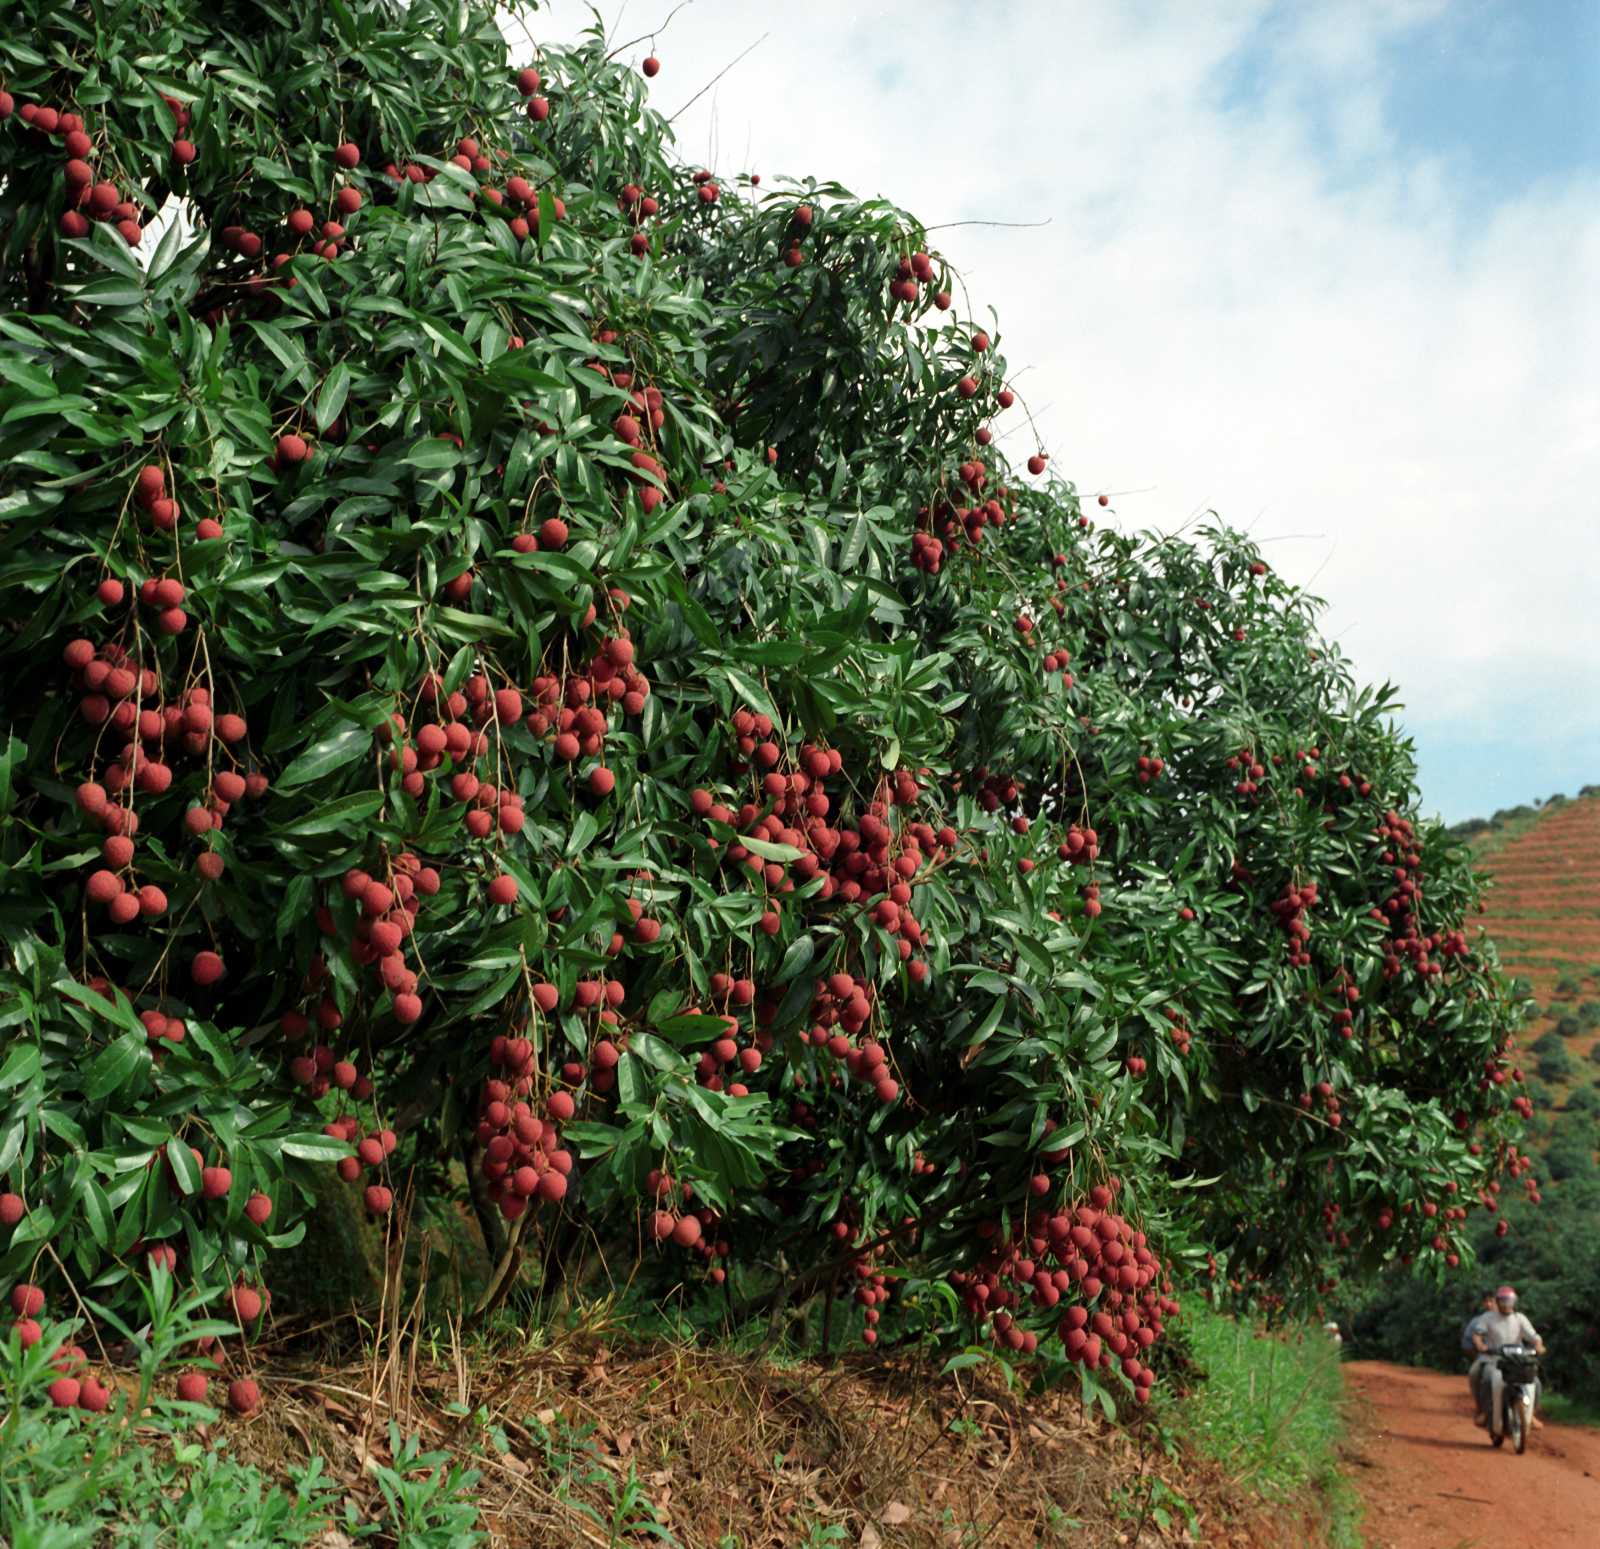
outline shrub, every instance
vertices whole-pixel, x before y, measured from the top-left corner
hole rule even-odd
[[[1575,1070],[1574,1064],[1570,1056],[1563,1049],[1540,1055],[1536,1067],[1539,1078],[1546,1082],[1564,1082],[1570,1080]]]
[[[1592,1085],[1574,1087],[1566,1096],[1565,1109],[1570,1112],[1593,1115],[1600,1112],[1600,1091]]]
[[[1582,988],[1581,982],[1576,974],[1572,972],[1564,972],[1557,976],[1554,992],[1556,996],[1564,999],[1573,997],[1579,994]]]
[[[1590,1030],[1600,1026],[1600,1001],[1589,1000],[1582,1003],[1577,1009],[1576,1016],[1583,1030]]]
[[[1583,1029],[1578,1017],[1572,1013],[1564,1013],[1556,1019],[1553,1031],[1556,1038],[1565,1046],[1565,1040],[1579,1036]]]
[[[1566,1051],[1565,1039],[1559,1028],[1544,1033],[1531,1044],[1531,1052],[1537,1055],[1562,1054]]]
[[[1600,1181],[1592,1177],[1592,1164],[1552,1191],[1538,1207],[1512,1197],[1498,1214],[1483,1214],[1470,1229],[1479,1266],[1439,1278],[1389,1276],[1375,1283],[1355,1308],[1353,1352],[1361,1357],[1408,1360],[1459,1371],[1458,1332],[1482,1285],[1506,1281],[1518,1288],[1520,1304],[1550,1348],[1542,1367],[1552,1390],[1576,1396],[1592,1395],[1600,1381],[1600,1348],[1594,1341],[1593,1287],[1600,1282],[1600,1235],[1592,1231],[1593,1214],[1600,1205]]]
[[[15,24],[35,42],[7,89],[94,121],[91,220],[64,195],[64,136],[21,112],[0,125],[7,205],[0,438],[15,729],[1,759],[8,916],[0,1163],[18,1200],[0,1276],[22,1275],[48,1238],[69,1272],[113,1303],[133,1295],[152,1252],[250,1299],[262,1256],[295,1241],[312,1166],[336,1167],[374,1218],[441,1193],[464,1156],[487,1237],[514,1253],[535,1217],[552,1276],[592,1241],[652,1290],[805,1297],[846,1277],[853,1330],[871,1344],[886,1308],[907,1333],[972,1324],[1013,1352],[1059,1336],[1087,1373],[1114,1365],[1147,1391],[1146,1343],[1171,1313],[1175,1253],[1239,1294],[1312,1298],[1331,1275],[1375,1257],[1458,1257],[1461,1221],[1419,1207],[1476,1195],[1512,1158],[1528,1099],[1489,1080],[1517,1018],[1495,961],[1463,929],[1479,897],[1466,850],[1416,814],[1415,770],[1388,693],[1358,689],[1307,599],[1224,527],[1177,539],[1099,529],[1069,483],[1009,465],[989,428],[1015,400],[998,337],[950,311],[948,267],[909,214],[820,183],[740,192],[670,160],[666,125],[600,39],[516,70],[487,4],[315,8],[296,29],[187,0],[89,47],[63,8],[26,0]]]
[[[1517,820],[1534,816],[1537,810],[1537,805],[1520,804],[1512,808],[1500,809],[1492,814],[1491,822],[1497,827]]]
[[[1592,1135],[1587,1137],[1566,1133],[1553,1136],[1542,1152],[1542,1161],[1550,1177],[1558,1182],[1576,1179],[1587,1179],[1600,1173],[1595,1161]],[[1592,1120],[1584,1116],[1584,1122],[1592,1129]]]

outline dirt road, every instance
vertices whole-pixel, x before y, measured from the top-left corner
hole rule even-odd
[[[1374,1362],[1351,1362],[1346,1365],[1347,1385],[1371,1407],[1358,1421],[1356,1455],[1348,1474],[1367,1504],[1366,1527],[1369,1549],[1595,1549],[1600,1543],[1600,1431],[1549,1424],[1533,1433],[1524,1456],[1515,1455],[1509,1443],[1497,1451],[1474,1425],[1465,1378]]]

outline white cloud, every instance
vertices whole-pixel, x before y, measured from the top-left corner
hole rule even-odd
[[[1330,599],[1327,624],[1367,678],[1398,681],[1414,714],[1434,724],[1511,724],[1534,698],[1588,724],[1600,706],[1600,656],[1587,639],[1600,566],[1595,489],[1600,488],[1600,175],[1547,180],[1486,208],[1446,162],[1396,140],[1385,111],[1398,75],[1389,45],[1412,30],[1475,19],[1432,0],[1277,8],[1263,0],[1105,5],[932,3],[904,6],[695,0],[657,38],[656,104],[671,113],[763,32],[772,35],[677,123],[683,153],[721,171],[831,175],[861,194],[881,194],[929,221],[1050,219],[1041,230],[954,229],[936,234],[981,309],[996,308],[1007,354],[1057,468],[1089,492],[1146,490],[1114,502],[1124,524],[1173,527],[1207,504],[1261,538],[1276,569]],[[539,38],[574,38],[588,9],[563,0],[531,23]],[[663,20],[670,6],[632,1],[614,37],[628,38]],[[1224,87],[1248,47],[1254,90],[1231,100]],[[1010,431],[1007,449],[1026,451],[1026,432]]]

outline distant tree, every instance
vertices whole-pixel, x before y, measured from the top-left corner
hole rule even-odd
[[[1543,1164],[1551,1179],[1560,1182],[1576,1179],[1587,1179],[1600,1176],[1600,1167],[1597,1167],[1591,1142],[1569,1134],[1561,1134],[1552,1138],[1543,1151]],[[1592,1133],[1594,1123],[1585,1116],[1577,1114]]]
[[[1591,1085],[1575,1087],[1567,1096],[1566,1105],[1566,1112],[1588,1115],[1600,1114],[1600,1090]]]
[[[1540,1056],[1536,1067],[1539,1078],[1545,1082],[1568,1081],[1574,1073],[1574,1064],[1569,1054],[1563,1048]]]
[[[1498,810],[1492,816],[1492,823],[1498,827],[1521,818],[1534,816],[1536,807],[1524,804],[1511,808]]]
[[[1551,1388],[1562,1393],[1592,1394],[1600,1390],[1600,1342],[1595,1341],[1594,1290],[1600,1283],[1600,1236],[1591,1225],[1600,1213],[1600,1183],[1591,1164],[1536,1205],[1513,1195],[1495,1216],[1478,1220],[1470,1235],[1477,1258],[1437,1283],[1426,1277],[1385,1276],[1361,1301],[1340,1309],[1352,1330],[1354,1350],[1364,1357],[1384,1357],[1456,1370],[1456,1332],[1476,1286],[1503,1278],[1518,1287],[1520,1302],[1550,1347],[1544,1367]],[[1509,1223],[1506,1236],[1497,1235],[1500,1219]]]

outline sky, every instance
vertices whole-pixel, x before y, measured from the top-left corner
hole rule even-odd
[[[1452,822],[1600,781],[1600,655],[1590,638],[1600,603],[1600,9],[1595,0],[921,0],[914,6],[811,0],[598,1],[599,14],[624,58],[660,57],[651,100],[670,116],[752,44],[754,49],[673,123],[682,155],[719,173],[832,177],[862,196],[886,196],[930,225],[970,221],[1038,224],[953,226],[935,234],[982,316],[992,307],[1002,348],[1034,419],[1004,427],[1003,445],[1018,460],[1038,441],[1084,494],[1110,492],[1115,519],[1128,528],[1174,529],[1205,509],[1252,533],[1279,574],[1328,600],[1324,624],[1365,681],[1396,683],[1419,758],[1423,811]],[[551,0],[529,24],[540,42],[572,41],[595,18],[577,0]]]

